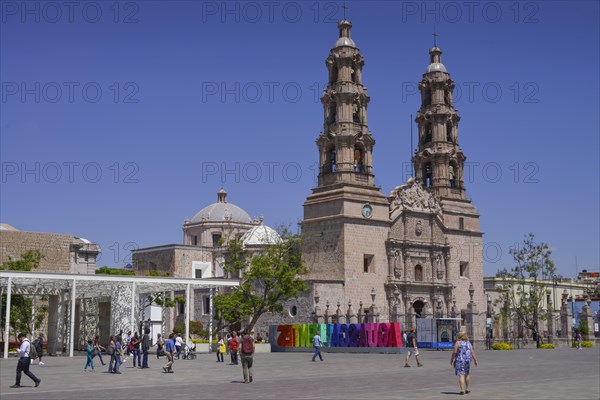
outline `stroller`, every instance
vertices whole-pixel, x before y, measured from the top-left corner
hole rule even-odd
[[[181,356],[182,359],[187,360],[192,360],[196,359],[196,344],[192,343],[185,343]]]

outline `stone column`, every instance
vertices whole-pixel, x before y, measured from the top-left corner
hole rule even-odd
[[[560,316],[561,322],[561,336],[568,339],[572,332],[572,313],[567,300],[568,298],[568,293],[566,289],[565,289],[562,295],[561,304]]]
[[[348,305],[347,316],[346,314],[347,319],[347,323],[349,323],[354,324],[358,322],[356,313],[353,309],[352,307],[351,300],[349,300]]]
[[[588,333],[583,334],[583,340],[591,340],[594,336],[594,330],[593,311],[590,306],[591,302],[589,296],[586,296],[585,305],[584,305],[580,314],[580,323],[586,320],[588,328]]]

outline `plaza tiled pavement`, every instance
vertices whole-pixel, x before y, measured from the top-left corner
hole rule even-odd
[[[459,396],[458,381],[449,362],[450,353],[446,351],[422,351],[423,368],[417,368],[413,359],[411,368],[403,368],[403,355],[371,354],[324,354],[325,362],[310,362],[311,355],[304,353],[264,353],[255,355],[254,384],[243,384],[241,367],[216,362],[214,354],[200,354],[195,361],[179,360],[175,362],[173,375],[161,372],[165,359],[157,361],[155,356],[150,357],[150,370],[131,369],[131,358],[122,367],[122,375],[107,374],[106,367],[99,366],[97,373],[83,372],[86,357],[45,357],[46,366],[33,365],[31,369],[42,381],[40,387],[34,389],[32,380],[23,375],[22,384],[28,386],[17,389],[8,388],[14,383],[16,359],[0,360],[0,396],[1,400],[22,399],[285,399],[529,399],[600,399],[600,355],[599,348],[580,350],[561,348],[550,350],[478,351],[479,367],[472,367],[472,394]]]

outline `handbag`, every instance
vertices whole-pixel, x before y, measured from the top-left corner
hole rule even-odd
[[[219,347],[219,352],[224,354],[225,352],[226,354],[226,348],[225,344],[221,344]]]

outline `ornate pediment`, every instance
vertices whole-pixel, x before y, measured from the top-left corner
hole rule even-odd
[[[437,213],[441,214],[441,207],[439,202],[436,197],[424,188],[423,186],[412,179],[410,179],[406,184],[398,187],[392,191],[390,198],[390,214],[397,210],[401,212],[406,210],[431,213]]]

